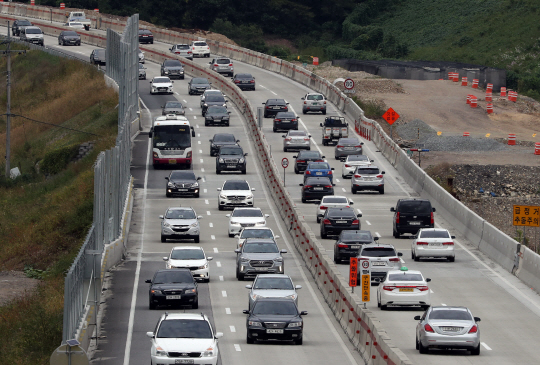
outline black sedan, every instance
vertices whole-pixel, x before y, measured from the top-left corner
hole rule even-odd
[[[344,230],[360,230],[361,226],[359,218],[363,215],[361,214],[356,214],[353,208],[328,208],[321,220],[320,225],[320,230],[321,238],[328,238],[329,235],[339,235]]]
[[[185,79],[184,78],[184,69],[182,63],[178,60],[164,60],[161,66],[161,76],[167,76],[172,79],[173,78]]]
[[[374,242],[380,238],[378,237],[373,237],[370,231],[364,230],[342,230],[337,240],[334,245],[334,262],[337,264],[343,261],[352,257],[357,257],[360,249],[363,244],[376,243]]]
[[[283,99],[268,99],[265,103],[261,103],[264,105],[264,111],[263,113],[265,118],[271,117],[276,115],[279,112],[288,112],[288,103]]]
[[[63,46],[70,45],[80,46],[81,44],[81,38],[79,34],[74,31],[67,31],[67,30],[61,32],[58,37],[58,44]]]
[[[205,116],[206,110],[207,112],[208,107],[213,106],[221,106],[226,107],[227,105],[227,101],[223,95],[221,94],[209,94],[211,95],[207,95],[202,106],[202,116]]]
[[[167,101],[162,107],[162,115],[174,114],[177,115],[185,115],[185,110],[182,103],[178,101]]]
[[[240,141],[236,139],[234,135],[229,133],[218,133],[214,134],[213,138],[209,140],[210,144],[210,156],[216,156],[219,150],[223,146],[232,146],[237,145]]]
[[[308,150],[304,151],[300,151],[297,155],[292,157],[296,159],[295,160],[294,170],[295,174],[303,173],[306,169],[309,162],[324,162],[325,156],[321,156],[320,152],[316,151],[311,151]]]
[[[93,64],[98,65],[96,64],[102,65],[106,65],[106,54],[105,49],[94,49],[91,54],[90,57],[90,63]]]
[[[164,179],[168,181],[166,185],[166,196],[169,197],[176,195],[192,195],[198,198],[200,194],[199,184],[198,182],[201,178],[196,176],[192,170],[176,170],[171,172],[169,176]]]
[[[242,90],[255,90],[255,78],[250,74],[236,74],[232,79],[235,85],[239,87]]]
[[[306,179],[304,184],[299,184],[299,186],[302,186],[302,193],[301,191],[302,199],[302,203],[305,203],[309,200],[319,200],[328,195],[334,195],[334,186],[328,177],[310,177]]]
[[[153,44],[153,35],[151,31],[146,29],[139,29],[138,33],[139,43],[148,43]]]
[[[147,279],[145,282],[150,284],[149,293],[149,309],[154,309],[159,305],[177,305],[181,306],[186,305],[190,306],[194,309],[198,309],[198,289],[197,284],[191,272],[187,267],[180,269],[166,269],[157,271],[152,279]]]
[[[248,315],[246,321],[247,333],[246,340],[248,344],[252,344],[259,340],[279,340],[292,341],[298,345],[302,345],[303,341],[303,321],[302,316],[307,315],[307,311],[299,311],[293,299],[287,298],[265,298],[263,297],[256,300],[250,310],[244,310],[243,313]]]
[[[273,132],[277,132],[279,130],[298,130],[298,118],[295,113],[291,112],[278,112],[275,117],[273,121]]]
[[[218,125],[229,126],[230,120],[230,113],[225,106],[209,106],[205,114],[205,126],[211,125]]]
[[[208,80],[207,78],[201,78],[195,77],[190,80],[188,84],[188,91],[189,95],[192,95],[203,94],[205,90],[209,89],[211,88],[211,84]]]

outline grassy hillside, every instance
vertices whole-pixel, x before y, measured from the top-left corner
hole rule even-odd
[[[20,168],[22,176],[14,180],[4,178],[5,165],[3,160],[0,167],[0,270],[24,270],[28,275],[42,280],[36,292],[0,308],[0,333],[6,334],[0,344],[0,364],[49,364],[50,353],[61,343],[63,304],[64,276],[84,240],[93,218],[93,165],[99,152],[114,146],[117,132],[117,94],[105,85],[103,74],[90,65],[55,57],[36,51],[13,57],[12,102],[12,113],[25,116],[12,118],[12,150],[11,166]],[[67,163],[79,144],[88,141],[95,141],[95,148],[88,156],[75,163]],[[6,117],[0,117],[0,152],[4,156],[6,136]],[[0,114],[6,112],[5,77],[0,82]],[[6,70],[5,58],[0,58],[0,69]],[[57,128],[56,124],[70,129]]]

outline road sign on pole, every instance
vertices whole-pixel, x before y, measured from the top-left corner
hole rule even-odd
[[[513,205],[513,226],[527,226],[540,227],[540,206],[529,206]]]
[[[281,162],[282,166],[284,169],[284,174],[283,179],[284,181],[283,182],[285,187],[285,179],[286,173],[285,175],[286,170],[287,166],[288,168],[289,162],[287,158],[283,158]]]
[[[393,130],[392,126],[397,119],[399,119],[400,115],[391,108],[389,108],[382,116],[382,118],[386,120],[389,123],[390,127],[390,136],[392,140],[393,138]]]
[[[349,286],[353,288],[353,293],[354,291],[354,287],[356,287],[358,283],[357,284],[358,274],[358,259],[355,257],[351,257],[350,260],[350,269],[349,282]]]
[[[355,84],[353,79],[349,78],[348,78],[344,81],[344,85],[345,89],[350,90],[354,89]]]
[[[362,290],[361,297],[363,303],[364,301],[364,309],[366,306],[366,302],[370,302],[370,290],[371,286],[370,269],[370,261],[368,260],[361,260],[361,268],[360,266],[361,274],[361,286]]]

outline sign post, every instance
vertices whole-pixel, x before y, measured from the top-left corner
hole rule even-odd
[[[357,284],[358,274],[358,259],[355,257],[351,257],[350,260],[350,265],[349,282],[349,286],[352,287],[352,293],[354,293],[354,287],[356,287],[358,283]]]
[[[283,182],[285,187],[285,177],[286,175],[285,174],[287,166],[288,168],[289,162],[287,158],[283,158],[281,162],[282,166],[284,169],[284,174],[283,179],[284,181]]]
[[[370,262],[369,260],[361,260],[361,281],[362,295],[361,293],[362,302],[364,302],[364,310],[366,307],[366,302],[370,302],[370,293],[371,283],[370,272],[371,274],[370,265],[371,267]]]
[[[349,93],[354,94],[355,92],[354,88],[355,84],[353,79],[349,78],[347,78],[344,82],[344,86],[345,88],[344,93]]]
[[[390,126],[390,136],[392,140],[393,138],[393,124],[398,118],[399,120],[400,115],[391,108],[390,108],[383,114],[382,118],[386,120],[389,124]]]

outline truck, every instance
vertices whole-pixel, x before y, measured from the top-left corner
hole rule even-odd
[[[324,123],[319,123],[322,128],[322,144],[326,146],[331,143],[336,142],[341,138],[347,138],[349,135],[349,130],[348,123],[346,122],[344,117],[334,116],[329,116],[325,118]]]
[[[85,30],[89,30],[91,25],[91,20],[86,18],[85,13],[81,11],[74,11],[72,12],[66,12],[66,24],[68,24],[71,22],[75,22],[80,23],[84,26]]]

